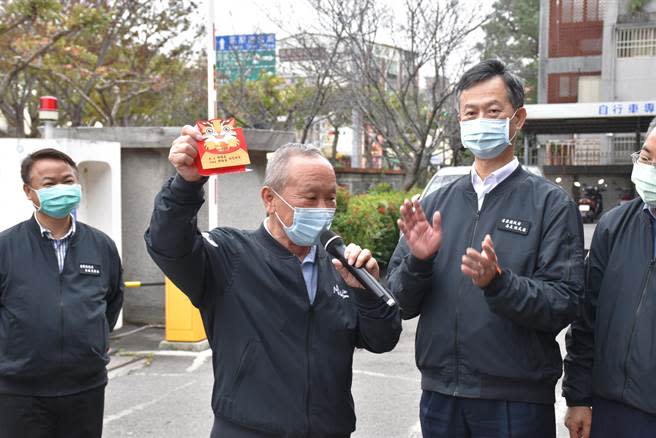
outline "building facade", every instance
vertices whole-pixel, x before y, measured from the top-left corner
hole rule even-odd
[[[542,133],[536,130],[533,160],[544,168],[546,177],[567,182],[566,188],[576,197],[579,193],[568,185],[574,182],[591,185],[603,177],[608,186],[604,196],[604,206],[613,206],[632,186],[630,179],[631,164],[630,154],[639,148],[644,139],[643,124],[648,115],[656,116],[656,0],[540,0],[540,26],[538,104],[581,104],[600,103],[597,118],[590,120],[590,125],[579,131]],[[642,119],[630,129],[618,129],[609,117],[640,115]],[[563,119],[562,125],[576,125]]]

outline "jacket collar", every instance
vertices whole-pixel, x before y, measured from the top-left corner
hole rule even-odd
[[[44,241],[48,241],[51,240],[42,233],[40,224],[37,222],[34,213],[27,222],[28,224],[28,229],[30,233]],[[78,240],[78,238],[82,231],[82,228],[79,221],[77,221],[75,227],[75,231],[70,236],[69,244],[74,245]]]
[[[489,192],[487,196],[494,194],[503,192],[508,189],[511,188],[525,180],[528,174],[520,165],[506,178],[491,191]],[[460,188],[471,194],[476,195],[476,192],[473,186],[471,175],[469,174],[460,178],[456,184],[460,184]]]
[[[299,259],[286,248],[277,241],[266,229],[263,222],[258,229],[253,232],[253,235],[258,243],[279,257]],[[326,257],[327,255],[324,249],[319,245],[317,245],[316,257],[317,259]]]

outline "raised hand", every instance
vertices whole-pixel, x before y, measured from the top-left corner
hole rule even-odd
[[[406,199],[400,209],[400,217],[397,222],[399,228],[413,256],[422,260],[427,260],[437,253],[441,245],[442,240],[441,217],[440,212],[435,212],[432,218],[432,223],[429,223],[418,200],[410,201]]]
[[[198,153],[198,145],[197,141],[203,138],[202,134],[194,127],[187,125],[182,128],[180,136],[173,141],[169,154],[169,160],[181,177],[187,181],[192,182],[197,181],[202,178],[198,171],[194,161]]]
[[[477,286],[483,288],[487,286],[496,276],[500,271],[496,254],[494,248],[492,240],[489,234],[485,236],[482,245],[482,253],[472,248],[467,248],[466,253],[462,258],[461,271],[466,275],[471,278],[473,283]]]

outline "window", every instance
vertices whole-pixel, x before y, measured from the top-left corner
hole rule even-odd
[[[622,28],[617,29],[617,58],[637,57],[646,56],[651,57],[656,56],[656,26],[651,27],[644,27]]]
[[[601,51],[603,31],[603,20],[604,0],[550,0],[549,37],[549,57],[566,57],[600,55]]]
[[[574,103],[578,102],[579,81],[579,77],[584,76],[599,76],[601,72],[579,72],[575,73],[561,73],[549,74],[548,76],[547,103]]]
[[[559,97],[563,98],[567,98],[571,97],[570,76],[566,75],[561,75],[559,78]]]

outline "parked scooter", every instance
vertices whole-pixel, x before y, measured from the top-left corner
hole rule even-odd
[[[575,181],[573,184],[581,189],[581,193],[577,202],[583,223],[589,222],[590,224],[600,217],[603,210],[603,200],[601,192],[605,190],[607,186],[604,179],[602,177],[595,186],[582,186],[579,181]]]

